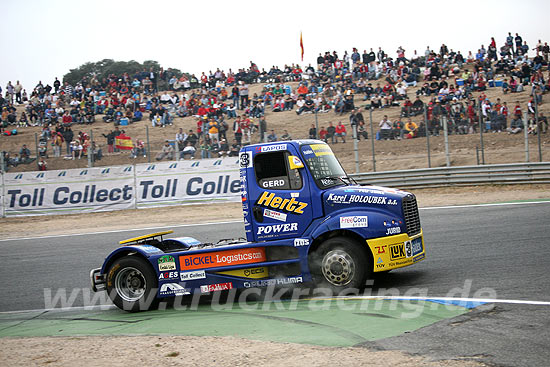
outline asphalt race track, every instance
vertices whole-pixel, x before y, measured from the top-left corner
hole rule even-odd
[[[372,296],[388,288],[396,288],[402,294],[415,289],[425,290],[429,297],[496,298],[500,300],[550,301],[550,279],[548,275],[550,254],[550,202],[513,205],[475,206],[448,208],[435,208],[420,210],[427,252],[427,259],[409,268],[397,270],[375,280],[371,290]],[[550,306],[506,302],[486,304],[468,313],[398,336],[365,343],[371,349],[395,349],[446,359],[467,356],[492,365],[529,366],[547,366],[550,358]],[[151,229],[113,233],[104,233],[30,239],[2,240],[0,245],[3,255],[0,261],[0,295],[0,312],[46,308],[44,294],[50,289],[53,294],[63,287],[69,293],[74,289],[89,289],[89,270],[100,266],[105,256],[117,246],[118,241],[155,231]],[[221,238],[231,238],[244,236],[241,223],[220,224],[176,227],[174,236],[191,236],[203,241],[216,241]],[[79,306],[83,303],[81,291],[72,306]]]

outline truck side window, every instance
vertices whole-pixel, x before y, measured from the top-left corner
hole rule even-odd
[[[300,189],[302,186],[302,179],[298,169],[290,170],[288,167],[288,159],[289,153],[285,151],[275,151],[256,155],[254,159],[254,168],[258,184],[262,189],[277,190],[291,190]]]

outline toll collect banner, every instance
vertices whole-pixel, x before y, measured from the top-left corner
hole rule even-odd
[[[6,217],[17,216],[80,213],[134,208],[135,185],[134,166],[124,166],[104,167],[80,169],[58,170],[40,172],[7,173],[3,174],[3,213]]]
[[[197,161],[189,160],[174,162],[164,162],[153,164],[141,164],[136,166],[136,176],[137,208],[153,207],[223,201],[238,201],[240,197],[240,184],[238,158],[229,157],[222,159],[205,159]]]
[[[43,172],[3,173],[2,181],[0,206],[2,217],[79,213],[188,204],[207,203],[222,201],[240,201],[240,191],[239,169],[237,157],[224,159],[206,159],[197,161],[191,160],[133,165],[49,171]]]

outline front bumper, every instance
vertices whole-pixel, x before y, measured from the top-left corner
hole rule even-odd
[[[100,291],[105,289],[105,278],[103,274],[101,274],[101,268],[91,269],[90,273],[91,287],[94,292]]]
[[[403,267],[411,265],[425,258],[425,250],[422,230],[421,232],[411,237],[407,234],[402,234],[373,239],[370,239],[366,241],[372,253],[374,262],[373,267],[373,272],[380,272]]]

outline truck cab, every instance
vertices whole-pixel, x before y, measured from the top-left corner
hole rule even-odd
[[[307,243],[308,259],[315,259],[314,254],[324,242],[332,238],[343,238],[353,243],[365,256],[366,268],[364,272],[367,276],[372,272],[383,272],[413,264],[423,259],[425,255],[422,232],[415,196],[405,191],[375,186],[360,186],[347,176],[331,149],[326,143],[314,139],[245,146],[239,155],[242,206],[247,240],[251,242],[274,241],[291,239],[294,244]],[[350,266],[356,265],[337,255],[334,259]],[[321,264],[326,254],[322,255]]]

